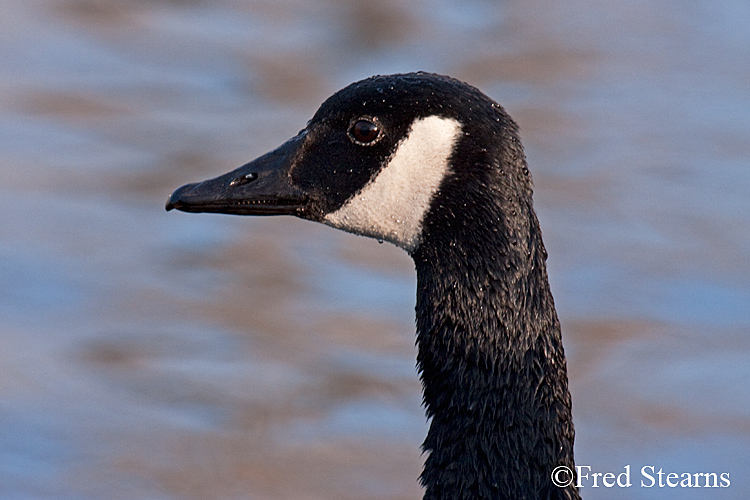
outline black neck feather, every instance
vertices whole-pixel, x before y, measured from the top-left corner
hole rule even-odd
[[[576,487],[560,488],[551,483],[551,471],[560,464],[574,469],[571,406],[560,328],[547,278],[544,247],[538,223],[531,204],[531,185],[519,142],[517,154],[504,152],[508,163],[479,176],[476,171],[464,179],[459,170],[441,187],[440,203],[435,203],[423,230],[423,243],[413,254],[417,272],[417,324],[418,362],[424,389],[424,403],[432,424],[423,447],[428,454],[421,480],[426,489],[424,499],[579,499]]]

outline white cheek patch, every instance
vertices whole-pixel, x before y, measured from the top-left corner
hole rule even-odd
[[[449,169],[449,160],[461,130],[461,125],[457,120],[435,116],[415,120],[405,140],[401,141],[389,162],[374,179],[336,211],[325,216],[323,223],[353,233],[389,241],[411,253],[420,243],[423,219],[435,194]]]

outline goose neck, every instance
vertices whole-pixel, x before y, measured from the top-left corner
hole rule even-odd
[[[529,238],[521,251],[508,242],[496,241],[492,244],[474,237],[475,245],[464,243],[422,247],[414,254],[418,277],[417,314],[418,365],[423,385],[425,409],[432,422],[423,448],[428,453],[422,478],[426,499],[579,498],[575,486],[561,489],[551,484],[550,475],[556,466],[565,465],[573,469],[573,429],[565,360],[557,317],[548,285],[541,239]]]

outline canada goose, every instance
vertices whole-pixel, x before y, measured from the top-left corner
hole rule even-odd
[[[532,203],[532,184],[516,125],[502,107],[470,85],[448,77],[420,72],[370,78],[350,85],[327,99],[302,131],[279,148],[223,176],[178,188],[167,201],[166,210],[254,215],[294,215],[353,233],[391,242],[410,253],[417,271],[416,319],[419,369],[426,412],[432,421],[422,449],[428,453],[421,478],[426,499],[579,499],[575,481],[564,487],[555,486],[550,475],[559,465],[574,471],[571,405],[560,327],[548,283],[545,248]]]

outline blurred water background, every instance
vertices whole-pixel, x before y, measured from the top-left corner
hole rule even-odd
[[[577,463],[596,471],[621,473],[630,464],[634,485],[629,488],[583,488],[585,499],[745,499],[750,487],[750,6],[745,0],[463,1],[203,0],[4,0],[0,2],[0,362],[0,499],[419,499],[420,445],[426,431],[414,356],[414,270],[407,255],[394,247],[291,218],[254,218],[166,213],[162,204],[176,186],[224,173],[294,136],[330,93],[371,74],[424,70],[448,74],[470,82],[504,105],[520,124],[536,188],[535,201],[549,254],[549,273],[563,327],[574,407]],[[639,469],[650,465],[668,472],[727,472],[732,482],[726,489],[641,488]]]

